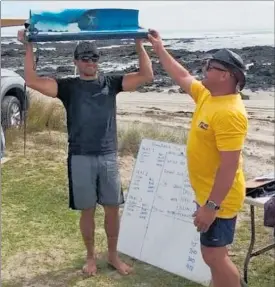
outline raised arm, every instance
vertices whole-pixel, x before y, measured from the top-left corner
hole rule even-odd
[[[158,32],[154,30],[150,30],[148,37],[148,38],[152,45],[155,52],[159,58],[160,62],[165,70],[174,81],[176,83],[180,86],[183,90],[194,98],[193,92],[191,89],[191,85],[192,83],[195,79],[195,77],[190,74],[188,70],[187,70],[172,57],[165,48],[163,44],[162,40]]]
[[[153,81],[154,77],[151,60],[150,59],[143,45],[142,40],[136,40],[136,50],[138,54],[139,58],[139,71],[137,72],[129,73],[125,75],[124,75],[122,84],[123,90],[124,91],[134,91],[140,86]]]
[[[33,47],[32,43],[30,43],[25,41],[25,30],[20,30],[18,33],[18,40],[25,45],[26,51],[24,63],[24,73],[26,85],[31,88],[47,96],[52,97],[57,97],[58,87],[56,80],[52,78],[38,76],[34,68],[34,58]]]

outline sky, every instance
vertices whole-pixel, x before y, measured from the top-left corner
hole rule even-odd
[[[217,31],[221,30],[226,31],[233,31],[274,30],[274,1],[168,1],[72,1],[13,1],[1,0],[1,18],[28,18],[29,10],[36,10],[57,11],[61,9],[72,8],[85,8],[89,9],[96,8],[127,8],[139,10],[139,24],[145,28],[152,28],[161,31]],[[9,34],[16,35],[17,27],[11,28],[1,28],[1,36]]]

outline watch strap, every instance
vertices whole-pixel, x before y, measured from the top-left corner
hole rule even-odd
[[[207,207],[213,210],[219,210],[220,208],[221,207],[217,205],[214,201],[208,200],[207,199],[206,206]]]

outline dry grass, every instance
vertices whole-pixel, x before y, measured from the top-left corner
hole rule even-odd
[[[63,143],[66,129],[65,111],[61,105],[60,105],[58,100],[52,100],[45,104],[45,100],[36,99],[33,100],[28,113],[26,124],[26,130],[27,136],[31,138],[36,144],[43,143],[47,143],[50,145],[56,145],[64,147],[65,143]],[[119,151],[122,156],[129,155],[137,155],[140,143],[142,138],[146,138],[169,141],[170,142],[182,144],[186,142],[186,135],[184,130],[175,130],[154,125],[135,124],[131,124],[127,126],[124,124],[123,126],[119,126],[118,136],[119,144]],[[18,138],[22,140],[24,139],[24,127],[18,130],[16,129],[6,131],[6,141],[8,146],[11,147],[15,144],[18,144]],[[62,139],[57,139],[62,132]],[[19,144],[23,144],[21,140]]]
[[[46,130],[66,131],[65,118],[65,114],[64,110],[61,105],[57,104],[55,100],[45,105],[45,102],[41,101],[34,101],[30,107],[28,114],[27,128],[28,132],[37,132]]]
[[[131,124],[127,126],[125,124],[120,127],[118,134],[119,144],[119,151],[122,156],[130,154],[136,156],[138,152],[141,141],[143,138],[156,139],[154,140],[167,141],[173,143],[177,143],[182,144],[186,143],[186,134],[184,130],[179,131],[179,130],[169,128],[165,128],[159,125],[154,124]]]
[[[78,229],[79,214],[67,209],[66,149],[66,139],[63,110],[54,105],[46,108],[40,102],[32,104],[27,125],[27,150],[26,157],[23,156],[23,130],[8,131],[7,138],[8,149],[6,154],[13,159],[4,165],[2,174],[2,287],[29,286],[46,287],[88,286],[105,287],[113,286],[128,287],[177,287],[181,286],[194,287],[199,285],[140,262],[135,263],[135,274],[128,277],[121,277],[114,271],[109,269],[105,262],[106,254],[106,240],[103,226],[104,216],[102,208],[98,208],[96,215],[96,247],[98,254],[99,275],[95,278],[83,278],[80,269],[84,261],[84,249]],[[134,163],[133,157],[137,152],[140,141],[144,137],[180,143],[185,142],[185,134],[158,127],[134,125],[119,127],[119,142],[121,166],[121,172],[125,172],[126,162]],[[274,266],[274,253],[270,253],[253,259],[250,266],[249,278],[251,283],[249,287],[270,287],[275,285]],[[240,216],[235,242],[230,252],[234,260],[241,269],[249,242],[249,220],[246,207]],[[260,245],[271,239],[271,233],[262,226],[262,214],[258,214],[258,221],[257,234]],[[131,168],[128,166],[127,180],[124,182],[129,182]],[[127,262],[132,263],[131,257],[123,256]]]

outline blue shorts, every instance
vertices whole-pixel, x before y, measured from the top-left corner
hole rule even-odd
[[[216,218],[215,220],[206,233],[201,233],[200,238],[201,245],[208,247],[224,247],[233,243],[234,237],[237,218],[238,217],[235,217],[231,219]]]
[[[118,206],[124,203],[124,198],[121,185],[118,162],[116,153],[110,153],[112,154],[98,155],[69,155],[68,160],[69,197],[69,208],[76,210],[82,210],[95,208],[97,204],[105,206]]]

